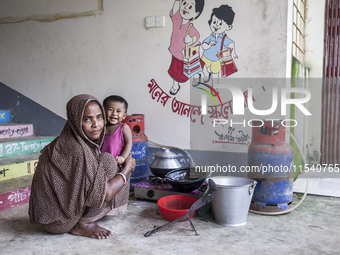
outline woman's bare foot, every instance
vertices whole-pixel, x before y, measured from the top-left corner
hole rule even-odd
[[[92,238],[101,239],[107,239],[111,237],[112,237],[112,235],[111,231],[108,230],[101,227],[94,223],[80,223],[78,222],[72,229],[70,232],[74,235],[78,235]]]

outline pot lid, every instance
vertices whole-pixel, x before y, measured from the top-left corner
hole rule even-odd
[[[155,157],[163,158],[167,158],[169,159],[178,157],[178,155],[172,152],[171,152],[169,148],[162,148],[162,150],[154,154]]]

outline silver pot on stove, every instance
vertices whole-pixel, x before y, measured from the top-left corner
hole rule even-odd
[[[150,164],[150,169],[153,174],[158,177],[164,178],[167,173],[173,170],[183,169],[182,168],[182,166],[177,159],[178,155],[170,151],[171,150],[167,148],[163,148],[158,152],[154,154],[155,158],[155,159],[151,165]]]

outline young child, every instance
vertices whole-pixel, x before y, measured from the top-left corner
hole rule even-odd
[[[224,49],[228,47],[232,49],[232,56],[235,60],[237,57],[235,50],[235,45],[234,41],[229,38],[226,34],[226,32],[231,30],[234,19],[235,14],[231,7],[227,5],[222,5],[219,7],[213,9],[210,20],[209,19],[208,23],[212,32],[210,36],[203,41],[202,46],[204,50],[202,58],[205,64],[205,68],[208,73],[208,78],[203,82],[208,82],[213,74],[218,74],[221,70],[221,65],[219,60],[217,56],[217,52],[221,50],[221,45],[224,37],[225,37],[222,48]]]
[[[125,160],[129,155],[131,151],[132,147],[132,135],[131,130],[127,124],[121,122],[126,118],[127,114],[128,103],[125,99],[120,96],[113,95],[108,97],[103,101],[103,105],[105,110],[106,116],[106,132],[103,144],[101,150],[102,153],[107,152],[113,155],[117,161],[118,164],[123,164]]]

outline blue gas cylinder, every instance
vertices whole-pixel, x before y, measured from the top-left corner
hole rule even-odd
[[[293,164],[294,158],[294,149],[288,144],[284,143],[285,139],[285,131],[280,121],[253,121],[252,136],[252,142],[248,150],[248,177],[257,181],[256,187],[254,191],[250,208],[257,211],[272,212],[284,211],[292,207],[293,186],[294,172]]]
[[[132,144],[131,156],[135,159],[136,163],[135,169],[132,173],[130,179],[130,189],[133,189],[133,184],[134,184],[147,179],[149,175],[148,158],[148,139],[144,132],[145,128],[144,127],[144,114],[134,114],[128,116],[124,119],[124,123],[126,123],[130,127],[132,134],[133,146]]]

